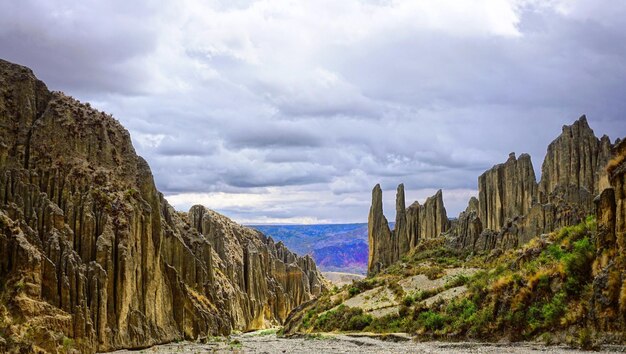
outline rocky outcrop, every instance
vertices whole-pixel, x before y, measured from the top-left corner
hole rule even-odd
[[[530,155],[522,154],[518,159],[512,152],[506,162],[495,166],[478,177],[478,199],[472,198],[467,208],[456,220],[448,221],[440,191],[422,206],[417,202],[404,210],[404,189],[402,185],[398,188],[396,212],[396,228],[388,242],[399,240],[399,246],[389,245],[389,249],[397,249],[399,254],[388,257],[393,263],[414,248],[423,239],[446,234],[447,244],[456,249],[474,252],[490,251],[496,248],[503,249],[515,248],[527,242],[535,236],[554,231],[564,226],[575,225],[594,212],[594,198],[616,178],[609,175],[605,167],[615,153],[609,137],[597,138],[583,115],[572,126],[564,126],[561,135],[549,145],[542,167],[542,180],[537,183]],[[374,236],[380,246],[383,238]],[[383,268],[391,263],[382,262]]]
[[[506,163],[495,166],[481,175],[478,180],[479,198],[479,217],[482,221],[485,228],[493,230],[499,230],[507,220],[519,215],[524,215],[529,212],[536,194],[537,184],[530,156],[524,153],[517,160],[514,153],[511,153]]]
[[[378,272],[383,268],[394,262],[392,260],[394,252],[395,243],[389,228],[388,222],[383,213],[382,196],[382,191],[378,183],[372,191],[372,203],[369,214],[368,221],[368,241],[369,247],[368,270],[368,274],[373,274]]]
[[[465,211],[460,214],[455,224],[452,228],[451,234],[454,236],[451,239],[451,246],[456,249],[479,250],[480,246],[477,243],[483,231],[483,227],[482,222],[478,215],[479,203],[478,198],[472,197],[469,202],[468,206]]]
[[[596,199],[596,214],[598,225],[596,240],[596,257],[593,267],[593,296],[590,316],[599,330],[617,333],[619,339],[626,329],[626,143],[622,142],[615,147],[615,153],[607,168],[607,175],[611,187],[604,190]]]
[[[485,229],[474,244],[465,242],[467,233],[472,234],[464,220],[468,217],[462,213],[452,235],[455,243],[463,249],[478,251],[500,248],[504,249],[518,247],[538,235],[550,232],[565,226],[576,224],[594,212],[593,199],[608,182],[605,167],[611,155],[611,144],[609,138],[605,136],[601,139],[596,138],[584,115],[571,126],[564,126],[562,134],[550,144],[543,165],[542,180],[537,185],[535,178],[530,157],[523,153],[518,160],[512,153],[507,162],[496,166],[479,177],[479,218]]]
[[[589,126],[586,118],[583,114],[572,126],[563,126],[561,135],[549,145],[542,167],[542,178],[539,185],[540,197],[540,202],[545,204],[551,201],[550,197],[557,188],[565,188],[572,186],[584,189],[594,196],[599,193],[601,184],[607,184],[601,181],[607,178],[605,167],[609,159],[611,146],[609,138],[605,135],[599,140]]]
[[[382,191],[377,184],[372,193],[372,204],[368,221],[369,252],[368,273],[374,274],[394,263],[416,246],[423,239],[428,239],[436,237],[449,229],[450,224],[443,201],[443,195],[441,190],[426,200],[423,206],[415,201],[409,208],[405,208],[405,200],[404,185],[400,184],[397,189],[396,200],[396,220],[394,230],[390,231],[387,220],[383,214],[382,203]]]
[[[408,226],[409,222],[407,219],[407,213],[405,199],[404,185],[400,184],[397,188],[396,201],[396,219],[393,233],[394,237],[397,241],[398,245],[396,253],[399,256],[407,254],[411,247],[411,237],[408,232]],[[419,224],[419,219],[416,221],[412,219],[412,225]],[[413,237],[415,240],[417,237]],[[400,257],[396,257],[397,260]]]
[[[0,272],[0,320],[0,351],[54,351],[71,346],[83,352],[105,351],[121,348],[137,348],[184,338],[191,339],[238,330],[250,330],[281,322],[291,309],[319,294],[326,285],[311,258],[297,256],[278,243],[256,231],[243,227],[216,213],[199,206],[193,207],[188,214],[176,212],[157,190],[147,163],[134,152],[128,132],[113,118],[58,92],[51,92],[26,68],[0,60]]]

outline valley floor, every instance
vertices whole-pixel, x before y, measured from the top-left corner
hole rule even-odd
[[[584,351],[555,346],[548,346],[532,343],[518,343],[512,344],[457,342],[453,343],[435,342],[426,342],[420,343],[409,340],[397,341],[385,341],[364,335],[355,336],[347,334],[322,334],[314,337],[298,338],[279,338],[272,332],[258,331],[255,332],[232,336],[228,339],[218,339],[204,344],[187,342],[175,343],[157,346],[139,351],[119,351],[114,353],[121,354],[150,353],[311,353],[455,353],[513,353],[517,354],[534,353],[586,353]],[[613,347],[592,353],[613,352],[624,352],[626,348],[620,347]]]

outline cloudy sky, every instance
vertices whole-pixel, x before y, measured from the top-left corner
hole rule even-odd
[[[316,0],[312,1],[280,0],[160,0],[3,0],[0,4],[0,57],[31,67],[50,89],[61,90],[115,116],[130,130],[136,150],[150,162],[158,187],[179,210],[199,202],[244,223],[365,222],[369,208],[371,188],[378,182],[384,187],[387,218],[394,219],[393,202],[396,184],[405,182],[408,201],[424,199],[442,187],[449,215],[457,215],[476,192],[477,176],[484,170],[506,160],[509,152],[530,153],[538,173],[548,143],[584,112],[598,135],[626,137],[626,2],[610,0],[474,0]]]

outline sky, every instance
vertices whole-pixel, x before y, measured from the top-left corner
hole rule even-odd
[[[597,136],[607,133],[612,139],[626,136],[626,2],[610,0],[340,0],[266,0],[254,1],[232,0],[104,0],[5,0],[0,3],[0,58],[28,66],[53,90],[60,90],[112,115],[130,131],[136,151],[149,162],[158,188],[177,209],[185,211],[193,204],[203,204],[243,223],[326,223],[367,222],[373,185],[380,183],[384,192],[384,208],[388,219],[395,219],[394,199],[397,183],[405,183],[408,203],[424,199],[441,187],[449,216],[455,216],[466,207],[468,199],[477,193],[477,177],[485,170],[507,159],[509,152],[530,153],[538,177],[548,143],[559,135],[562,127],[585,113]]]

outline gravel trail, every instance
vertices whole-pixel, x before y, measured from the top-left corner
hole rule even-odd
[[[385,341],[367,336],[363,337],[343,334],[326,334],[315,337],[303,338],[279,338],[274,334],[267,334],[260,332],[254,332],[238,335],[234,335],[227,339],[218,339],[204,344],[187,342],[175,343],[157,346],[139,351],[118,351],[117,354],[156,353],[261,353],[359,353],[363,354],[370,353],[496,353],[513,353],[517,354],[536,353],[585,353],[585,351],[569,349],[565,347],[549,346],[532,343],[498,344],[462,342],[458,343],[432,342],[419,343],[401,338],[397,338],[398,341]],[[615,347],[603,351],[587,352],[592,353],[626,352],[623,347]]]

